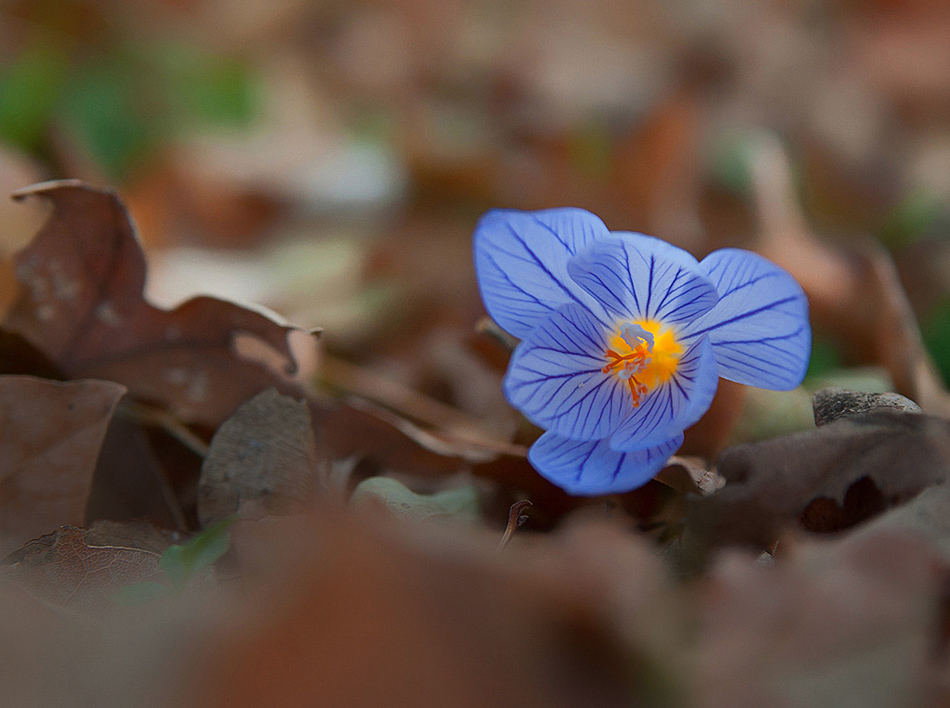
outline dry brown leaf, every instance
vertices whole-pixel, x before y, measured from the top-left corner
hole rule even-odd
[[[475,462],[493,459],[503,451],[478,443],[455,440],[426,431],[411,422],[372,403],[351,397],[345,403],[331,406],[313,404],[311,410],[315,421],[324,436],[333,457],[338,459],[354,456],[367,459],[382,469],[425,475],[442,475],[455,472]]]
[[[718,458],[717,468],[727,485],[713,496],[691,503],[687,528],[693,542],[704,544],[743,543],[767,550],[796,521],[812,531],[834,531],[846,528],[917,495],[924,488],[950,479],[950,422],[934,417],[881,410],[835,421],[820,429],[726,449]]]
[[[0,328],[0,374],[15,375],[29,375],[47,379],[62,380],[64,377],[48,358],[28,341],[20,335]]]
[[[65,524],[81,525],[84,521],[96,461],[114,409],[125,388],[117,384],[104,381],[80,381],[63,383],[23,376],[0,376],[0,555],[4,555],[26,541]]]
[[[673,489],[682,494],[692,494],[700,496],[707,496],[724,487],[725,481],[714,468],[710,470],[702,458],[675,455],[668,460],[666,466],[655,476],[655,480]]]
[[[326,483],[326,455],[317,449],[308,405],[270,389],[243,404],[218,430],[211,442],[209,453],[203,464],[198,488],[197,513],[203,528],[233,515],[252,516],[292,511],[311,502],[321,485]]]
[[[148,519],[167,528],[175,528],[184,532],[188,527],[186,516],[181,507],[182,501],[176,496],[172,477],[191,492],[201,463],[196,457],[188,468],[175,474],[176,467],[159,458],[155,449],[156,440],[151,440],[145,428],[124,418],[125,400],[113,417],[106,432],[96,467],[86,513],[87,521],[105,519],[116,521],[131,519]],[[193,496],[193,491],[185,496],[190,500]]]
[[[91,534],[88,540],[84,530],[70,526],[64,526],[53,533],[29,543],[17,553],[18,559],[12,566],[13,575],[19,585],[38,598],[46,602],[79,610],[88,610],[109,605],[120,589],[133,583],[162,581],[165,576],[159,565],[160,553],[139,548],[116,545],[110,540]]]
[[[94,377],[123,383],[136,398],[164,406],[183,420],[216,427],[246,399],[271,386],[298,393],[300,389],[290,378],[298,368],[287,339],[296,329],[238,305],[208,297],[193,298],[171,311],[157,309],[142,298],[147,265],[125,208],[115,194],[67,181],[46,183],[15,193],[16,200],[36,195],[53,203],[53,215],[30,245],[16,255],[16,274],[21,286],[19,295],[3,325],[34,344],[70,378]],[[237,350],[237,339],[249,337],[280,361],[280,367],[266,366],[269,357],[245,358]]]

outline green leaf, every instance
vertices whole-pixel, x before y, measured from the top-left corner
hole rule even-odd
[[[937,225],[946,226],[943,222],[946,218],[948,204],[938,196],[924,190],[919,190],[906,195],[890,214],[879,236],[881,241],[892,247],[907,246],[932,231],[940,231]]]
[[[257,107],[257,89],[250,66],[236,59],[206,52],[197,47],[174,43],[159,45],[149,55],[162,79],[170,108],[176,119],[182,123],[196,122],[210,125],[245,126],[254,117]]]
[[[950,299],[941,302],[922,323],[922,331],[924,342],[945,382],[950,382]]]
[[[117,55],[102,62],[78,68],[62,97],[58,111],[58,120],[79,140],[93,158],[113,180],[123,181],[149,157],[164,137],[165,121],[161,105],[154,100],[147,77],[143,78],[133,62]]]
[[[185,584],[203,570],[209,567],[227,552],[230,542],[228,529],[235,519],[227,518],[212,525],[183,544],[170,546],[163,554],[160,560],[160,565],[171,583],[181,585]]]
[[[351,500],[352,504],[358,507],[380,502],[395,515],[408,519],[418,521],[434,517],[452,517],[475,520],[479,515],[479,497],[477,489],[471,485],[444,491],[431,495],[417,494],[397,480],[385,477],[371,477],[360,483],[354,491]]]
[[[747,134],[730,134],[719,137],[712,145],[710,159],[710,167],[713,179],[722,187],[736,195],[741,196],[749,194],[752,186],[752,174],[750,161],[754,150],[753,137]]]
[[[38,149],[44,137],[59,93],[66,80],[68,66],[65,52],[51,44],[42,44],[26,50],[9,66],[0,72],[0,140],[30,151]]]
[[[813,340],[812,349],[809,365],[806,375],[806,380],[821,376],[841,368],[842,364],[841,356],[837,346],[827,339],[817,338]]]

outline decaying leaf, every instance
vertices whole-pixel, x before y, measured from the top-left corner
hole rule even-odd
[[[65,526],[51,534],[31,542],[18,552],[19,559],[12,566],[12,573],[19,585],[43,601],[80,610],[88,610],[108,605],[117,591],[133,583],[159,581],[165,577],[159,566],[160,555],[150,550],[113,544],[95,545],[105,540],[91,535],[88,541],[83,529]]]
[[[695,542],[716,544],[729,543],[750,544],[763,549],[771,547],[782,532],[799,519],[804,527],[816,531],[831,531],[849,527],[889,507],[908,500],[927,487],[950,479],[950,422],[936,417],[895,412],[885,409],[836,421],[816,430],[726,449],[718,459],[717,468],[726,480],[726,487],[714,495],[691,504],[688,529]]]
[[[326,460],[324,454],[317,449],[308,405],[269,389],[243,404],[219,429],[212,440],[208,456],[204,461],[199,482],[197,507],[200,523],[205,527],[235,514],[255,516],[264,513],[286,512],[312,501],[324,479]]]
[[[48,532],[64,524],[83,524],[97,457],[115,406],[125,391],[125,387],[106,381],[81,381],[62,383],[25,376],[0,376],[0,555],[5,555],[27,540]]]
[[[135,398],[164,406],[183,420],[217,427],[241,402],[272,385],[286,391],[300,391],[291,378],[297,367],[288,339],[296,329],[276,321],[273,317],[209,297],[194,298],[169,311],[156,308],[143,299],[146,268],[144,256],[123,204],[113,193],[88,187],[74,181],[44,183],[13,194],[15,199],[37,196],[52,202],[53,214],[31,243],[16,256],[16,275],[20,291],[3,325],[26,338],[70,378],[93,377],[122,383]],[[251,360],[237,351],[240,339],[250,339],[269,356],[255,355]],[[268,365],[276,357],[281,366]],[[251,349],[244,340],[241,352]]]

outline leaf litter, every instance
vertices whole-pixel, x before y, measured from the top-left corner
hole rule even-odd
[[[113,194],[71,182],[53,182],[15,193],[15,199],[42,198],[52,202],[53,214],[30,244],[17,254],[15,262],[20,291],[2,325],[31,343],[70,378],[100,378],[124,384],[135,398],[162,406],[184,421],[216,427],[249,396],[270,386],[299,393],[300,386],[292,379],[298,368],[288,338],[293,328],[276,321],[273,317],[213,298],[197,297],[170,311],[158,310],[142,298],[147,265],[124,206]],[[235,348],[242,334],[275,354],[280,367],[270,367],[238,355]]]
[[[409,338],[437,343],[417,392],[332,356],[323,370],[310,332],[223,299],[196,298],[166,312],[144,300],[145,258],[124,207],[114,194],[75,182],[47,183],[16,194],[53,205],[47,223],[16,258],[18,288],[0,336],[0,399],[5,405],[3,533],[6,559],[0,573],[0,629],[12,644],[0,644],[4,696],[19,705],[74,705],[79,694],[99,705],[447,705],[604,706],[943,705],[950,697],[950,555],[946,390],[934,372],[890,257],[880,250],[833,251],[814,236],[798,210],[781,150],[767,141],[755,143],[753,178],[762,234],[757,246],[800,278],[812,301],[816,322],[835,335],[853,363],[882,365],[908,400],[827,389],[818,400],[821,427],[785,435],[736,433],[748,397],[742,387],[723,384],[707,419],[690,432],[686,451],[640,491],[598,499],[574,499],[534,474],[523,453],[536,432],[473,391],[496,380],[511,345],[477,334],[460,350],[457,339],[439,339],[456,324],[441,310],[443,328]],[[653,148],[651,135],[625,149],[663,163],[669,182],[641,197],[658,224],[670,221],[677,193],[699,188],[688,162]],[[665,107],[687,134],[698,108],[684,95]],[[398,331],[379,346],[419,351]],[[671,228],[684,241],[698,236],[682,221]],[[38,681],[39,661],[57,680]]]

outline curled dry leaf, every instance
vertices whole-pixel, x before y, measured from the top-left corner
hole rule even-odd
[[[90,188],[74,181],[44,183],[13,194],[16,200],[36,195],[52,203],[53,214],[31,243],[16,255],[16,276],[21,288],[4,323],[4,327],[23,336],[70,378],[91,377],[120,382],[138,399],[160,404],[185,421],[216,427],[241,403],[263,389],[274,386],[286,391],[300,391],[292,379],[298,367],[287,339],[296,329],[276,321],[273,317],[210,297],[196,297],[167,312],[150,305],[142,296],[147,271],[144,256],[124,206],[112,192]],[[238,340],[246,353],[248,337],[262,350],[249,359],[238,351]]]
[[[872,393],[851,391],[836,387],[828,387],[815,392],[813,399],[813,409],[815,424],[819,427],[838,419],[851,416],[879,408],[887,408],[910,413],[920,413],[921,409],[916,403],[899,394],[887,392],[883,393]]]
[[[98,381],[55,382],[24,376],[0,376],[0,554],[5,555],[25,541],[65,524],[83,524],[97,458],[114,409],[125,388],[112,382]]]
[[[798,522],[811,531],[833,531],[851,526],[885,509],[911,499],[925,488],[950,479],[950,422],[936,417],[881,410],[835,421],[819,429],[762,442],[728,448],[718,457],[717,468],[728,483],[718,494],[690,503],[687,531],[692,543],[703,544],[741,543],[769,549],[786,528]]]
[[[708,469],[702,458],[675,455],[669,459],[666,466],[655,476],[656,480],[683,494],[694,494],[700,496],[707,496],[721,489],[726,482],[715,469]]]
[[[53,533],[29,543],[16,554],[18,558],[10,568],[17,583],[31,594],[46,602],[79,610],[90,610],[108,605],[117,591],[133,583],[162,581],[164,576],[159,564],[160,554],[143,548],[116,545],[115,540],[124,543],[124,538],[116,539],[114,533],[90,532],[70,526],[64,526]]]
[[[212,440],[209,453],[203,464],[198,488],[197,511],[203,528],[235,514],[256,516],[262,513],[286,512],[312,501],[326,474],[326,455],[317,449],[308,405],[269,388],[242,405],[219,429]]]

